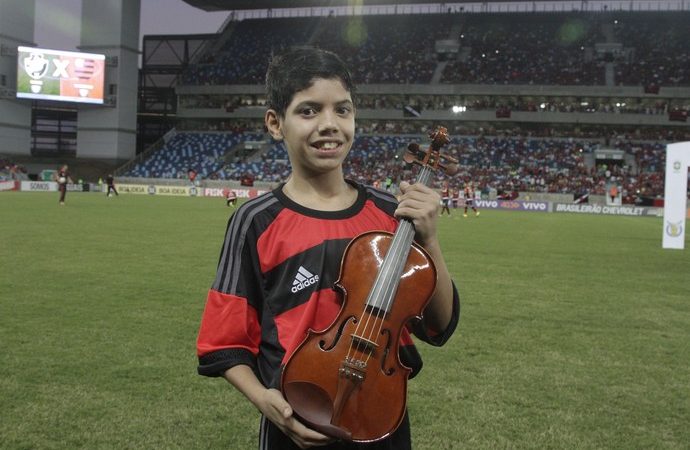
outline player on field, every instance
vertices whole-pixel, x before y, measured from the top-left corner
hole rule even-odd
[[[441,202],[442,208],[440,214],[442,216],[445,210],[450,217],[450,208],[452,193],[452,191],[447,181],[445,181],[441,190]]]
[[[237,196],[234,190],[230,189],[227,189],[226,194],[226,203],[228,207],[232,206],[232,207],[236,206],[237,200]]]
[[[106,178],[107,190],[106,196],[109,197],[111,196],[111,193],[113,193],[117,196],[119,196],[119,194],[116,189],[114,183],[114,178],[112,174],[108,174]]]
[[[59,205],[65,205],[65,200],[67,189],[67,184],[73,182],[70,175],[68,165],[65,164],[59,168],[55,176],[55,180],[58,185],[58,190],[60,194],[59,201]]]
[[[478,216],[480,214],[474,205],[475,193],[474,187],[471,182],[468,182],[464,189],[464,210],[463,217],[467,217],[468,207],[470,207],[475,212],[475,216]]]

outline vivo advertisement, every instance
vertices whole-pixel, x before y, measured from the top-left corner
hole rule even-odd
[[[19,46],[18,50],[17,71],[17,97],[22,98],[76,102],[96,104],[103,104],[104,92],[104,81],[105,55],[44,49]]]

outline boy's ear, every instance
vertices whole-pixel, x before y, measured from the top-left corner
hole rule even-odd
[[[279,118],[275,110],[270,109],[265,112],[265,124],[268,130],[272,137],[276,140],[283,140],[283,135],[281,129],[280,122]]]

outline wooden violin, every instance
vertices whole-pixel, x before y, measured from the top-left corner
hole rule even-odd
[[[404,417],[406,408],[407,382],[411,369],[400,363],[398,350],[402,331],[408,321],[414,318],[419,319],[435,290],[437,274],[433,261],[425,250],[413,241],[415,231],[411,220],[402,218],[395,233],[376,231],[363,233],[351,241],[345,250],[336,289],[342,296],[341,310],[332,324],[322,332],[308,331],[306,338],[289,358],[284,368],[281,381],[282,392],[296,415],[308,426],[324,434],[347,441],[368,442],[383,439],[395,431]],[[441,127],[429,134],[432,141],[427,151],[422,151],[417,143],[410,144],[404,158],[406,162],[422,165],[417,182],[428,184],[433,171],[440,168],[450,171],[455,166],[456,160],[440,153],[440,148],[449,141],[446,128]]]

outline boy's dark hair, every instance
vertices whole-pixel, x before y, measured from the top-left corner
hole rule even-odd
[[[350,73],[343,61],[333,52],[311,47],[298,47],[293,48],[273,57],[269,64],[266,76],[267,108],[275,110],[279,117],[284,117],[288,106],[296,93],[310,87],[316,78],[327,79],[339,79],[350,93],[354,96],[355,86]]]

